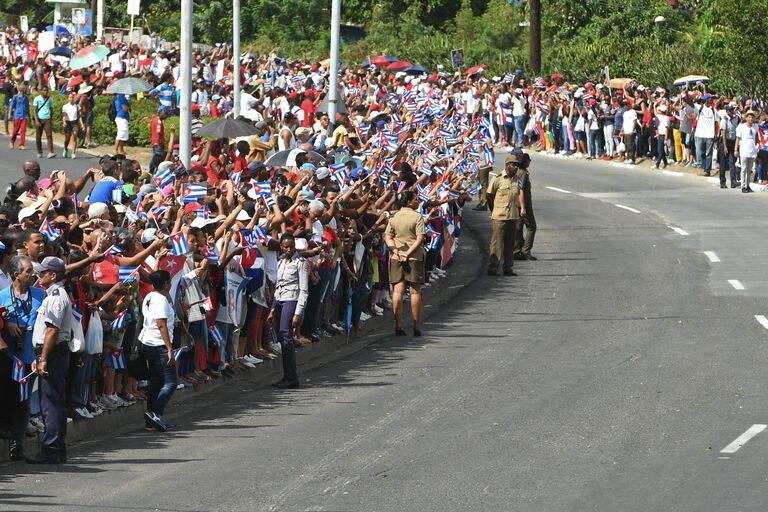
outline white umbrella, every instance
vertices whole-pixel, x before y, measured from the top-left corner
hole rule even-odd
[[[709,77],[701,75],[689,75],[676,79],[673,83],[675,86],[680,87],[695,85],[704,84],[708,83],[711,79]]]

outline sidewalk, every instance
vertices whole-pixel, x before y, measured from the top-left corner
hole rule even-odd
[[[439,313],[440,308],[461,294],[462,290],[477,279],[483,269],[485,250],[474,227],[464,220],[461,241],[455,255],[455,262],[448,271],[446,277],[430,283],[424,292],[424,321]],[[178,418],[215,405],[223,392],[239,387],[245,382],[261,387],[267,387],[282,376],[282,363],[279,358],[273,361],[265,361],[255,368],[239,372],[231,379],[216,379],[203,385],[177,391],[167,409],[164,418],[176,423]],[[343,336],[336,336],[297,350],[297,367],[300,375],[304,375],[313,369],[345,358],[392,334],[394,324],[391,311],[386,311],[382,317],[374,317],[361,324],[363,329],[348,340]],[[67,424],[67,444],[73,446],[88,441],[123,435],[143,428],[144,401],[112,411],[106,411],[92,420],[80,420]],[[39,435],[27,438],[25,447],[27,456],[32,456],[39,452]],[[0,439],[0,462],[7,461],[8,449],[7,439]],[[242,407],[252,406],[254,397],[243,394]],[[305,386],[311,388],[313,383],[304,379]]]

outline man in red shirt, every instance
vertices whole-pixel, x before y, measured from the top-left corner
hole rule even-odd
[[[151,135],[152,157],[150,163],[149,173],[154,174],[155,170],[154,165],[156,161],[155,155],[160,154],[163,158],[166,153],[164,122],[167,116],[165,109],[159,109],[157,113],[151,121]]]
[[[301,124],[302,127],[311,128],[314,126],[315,121],[315,117],[316,107],[314,102],[315,98],[314,90],[309,90],[305,91],[304,96],[305,98],[299,107],[304,111],[304,116],[303,120]]]

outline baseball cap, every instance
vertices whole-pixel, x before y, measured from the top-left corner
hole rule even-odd
[[[30,206],[21,209],[18,214],[18,221],[21,222],[26,218],[32,217],[36,214],[39,214],[39,212],[34,206]]]
[[[91,219],[98,218],[105,214],[108,210],[108,204],[104,203],[97,202],[90,205],[88,209],[88,218]]]
[[[57,257],[50,256],[45,258],[39,263],[33,263],[33,267],[36,272],[40,273],[48,271],[53,271],[59,273],[65,273],[65,264],[63,260]]]
[[[329,177],[330,175],[330,170],[326,167],[319,167],[316,171],[316,176],[318,180],[321,180]]]
[[[184,213],[187,214],[195,212],[202,209],[203,207],[200,203],[196,202],[193,202],[185,204],[184,209]]]
[[[143,244],[150,243],[157,239],[157,230],[154,228],[149,228],[144,230],[142,234],[140,239]]]
[[[303,189],[299,191],[298,195],[305,201],[311,201],[315,200],[315,195],[313,191]]]
[[[247,221],[251,220],[251,217],[246,210],[241,210],[236,217],[236,220],[241,221]]]

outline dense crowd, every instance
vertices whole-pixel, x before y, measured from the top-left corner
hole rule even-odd
[[[410,301],[413,336],[421,336],[421,286],[443,277],[454,256],[460,234],[462,206],[477,192],[477,172],[493,165],[493,124],[469,107],[451,76],[433,80],[383,72],[374,67],[343,72],[340,95],[349,110],[331,122],[321,103],[328,90],[328,71],[319,63],[309,65],[272,56],[245,59],[241,120],[253,129],[253,135],[228,139],[194,138],[189,167],[182,164],[172,134],[166,139],[163,121],[175,113],[179,92],[174,86],[175,58],[158,50],[147,70],[121,68],[153,80],[154,89],[143,97],[117,96],[114,101],[118,138],[115,154],[102,156],[97,167],[74,174],[40,168],[46,161],[29,160],[6,193],[0,212],[0,307],[4,307],[0,344],[0,413],[14,460],[23,458],[24,433],[42,432],[42,453],[32,462],[55,463],[66,460],[65,437],[67,418],[85,422],[105,411],[147,400],[146,427],[164,431],[172,427],[161,416],[174,390],[229,376],[270,359],[282,358],[283,376],[276,388],[299,387],[293,350],[340,333],[351,337],[364,320],[393,309],[397,336],[407,336],[402,305]],[[44,84],[66,84],[73,74],[43,58],[36,61],[43,74],[29,73],[27,60],[12,61],[4,80],[12,86],[10,120],[27,92],[34,97],[32,117],[39,117]],[[157,100],[159,113],[152,122],[153,158],[147,170],[129,156],[130,148],[120,145],[120,115],[129,116],[131,103]],[[219,50],[196,54],[198,84],[191,97],[199,113],[222,115],[221,99],[232,97],[230,78],[211,83],[201,63],[212,62]],[[102,63],[80,71],[74,104],[98,92],[116,76],[108,57]],[[130,55],[130,50],[113,48],[117,55]]]

